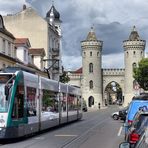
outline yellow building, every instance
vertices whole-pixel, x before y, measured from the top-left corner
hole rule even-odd
[[[53,5],[50,10],[47,13],[46,18],[42,18],[33,8],[29,7],[28,8],[24,5],[22,10],[19,12],[15,14],[8,15],[3,17],[5,22],[6,28],[11,32],[12,32],[15,37],[22,38],[22,37],[29,38],[31,45],[34,49],[40,48],[44,48],[45,52],[45,57],[43,61],[45,62],[45,67],[48,69],[52,79],[58,80],[59,76],[61,72],[61,58],[60,54],[61,46],[61,31],[60,27],[61,23],[60,19],[60,15],[57,11]],[[39,69],[40,68],[40,64],[39,66],[37,65]]]

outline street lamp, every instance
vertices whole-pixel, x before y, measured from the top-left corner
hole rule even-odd
[[[47,73],[48,74],[48,78],[51,79],[51,71],[53,75],[53,71],[56,70],[57,70],[57,71],[59,75],[59,59],[45,59],[43,60],[44,64],[44,69]],[[46,61],[50,61],[53,63],[51,65],[46,68],[45,66],[45,62],[48,62]],[[53,68],[54,68],[54,69],[53,70]],[[59,81],[59,78],[58,79]]]

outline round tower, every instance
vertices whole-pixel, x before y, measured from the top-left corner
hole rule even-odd
[[[124,96],[124,104],[125,106],[129,104],[132,99],[133,96],[136,95],[135,92],[134,83],[133,72],[133,68],[138,66],[138,62],[144,57],[145,44],[146,44],[145,40],[142,40],[139,35],[137,31],[135,26],[134,26],[131,32],[128,40],[124,40],[123,42],[124,52],[125,71],[125,78],[124,87],[125,85],[124,91],[125,89]]]
[[[86,40],[85,40],[81,42],[82,54],[82,77],[83,75],[82,82],[82,96],[86,102],[88,107],[93,108],[97,108],[99,103],[102,107],[102,74],[101,70],[102,60],[102,50],[103,42],[99,40],[97,40],[96,35],[94,31],[93,27],[91,27],[91,31],[89,32],[87,37]]]

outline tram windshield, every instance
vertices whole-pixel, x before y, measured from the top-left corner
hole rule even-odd
[[[12,86],[13,81],[14,77],[15,76],[9,75],[0,75],[0,113],[3,112],[7,112],[8,110],[9,103],[10,97]]]

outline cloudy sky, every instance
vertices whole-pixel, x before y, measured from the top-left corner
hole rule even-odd
[[[123,40],[128,39],[130,33],[133,26],[136,25],[139,34],[142,39],[148,40],[148,0],[121,0],[123,1],[117,0],[54,0],[54,6],[59,12],[61,16],[61,20],[63,21],[62,26],[63,43],[62,59],[65,69],[70,70],[74,70],[80,67],[82,62],[81,55],[81,46],[80,42],[85,39],[92,25],[94,25],[97,37],[104,42],[103,49],[103,56],[102,60],[103,64],[103,68],[124,68],[124,63],[123,46],[122,44]],[[26,5],[31,6],[36,9],[41,16],[45,17],[46,13],[50,8],[52,4],[52,0],[0,0],[0,13],[3,15],[17,12],[21,10],[23,4],[28,4]],[[146,51],[147,53],[147,46]]]

